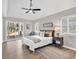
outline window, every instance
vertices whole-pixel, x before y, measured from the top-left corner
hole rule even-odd
[[[62,33],[76,33],[76,17],[74,16],[70,16],[72,17],[66,17],[62,19]]]
[[[69,32],[71,33],[75,33],[76,31],[76,19],[77,18],[73,17],[69,19]]]
[[[62,21],[62,30],[63,34],[65,32],[67,32],[67,21],[68,20],[64,19]]]

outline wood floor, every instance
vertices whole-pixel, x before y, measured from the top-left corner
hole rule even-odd
[[[41,48],[37,49],[36,52],[37,53],[32,53],[28,48],[27,46],[23,46],[21,40],[16,40],[18,41],[7,42],[9,43],[3,43],[3,48],[1,49],[3,49],[2,53],[3,57],[2,55],[3,59],[75,59],[76,52],[75,51],[64,48],[57,48],[51,45]]]

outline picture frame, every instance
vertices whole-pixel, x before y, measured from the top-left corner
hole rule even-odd
[[[26,24],[26,29],[30,29],[30,24]]]
[[[53,27],[53,23],[51,22],[47,23],[45,23],[44,22],[43,27]]]

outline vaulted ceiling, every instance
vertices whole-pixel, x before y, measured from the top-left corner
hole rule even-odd
[[[8,17],[22,18],[29,20],[35,20],[39,18],[43,17],[57,13],[71,8],[74,7],[75,7],[75,0],[33,0],[33,8],[41,8],[41,11],[37,12],[36,13],[36,14],[29,13],[27,14],[24,12],[27,11],[20,8],[26,7],[24,8],[29,8],[29,6],[30,0],[7,0],[7,5],[5,5],[3,8],[4,9],[3,13],[4,11],[3,16],[5,15],[5,12],[4,12],[6,9],[4,7],[7,6],[6,8],[7,8],[7,11],[6,12]],[[3,2],[4,2],[4,1],[3,0]]]

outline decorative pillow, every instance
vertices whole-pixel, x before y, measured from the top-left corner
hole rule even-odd
[[[52,37],[52,32],[49,32],[49,37]]]
[[[52,32],[45,32],[44,36],[47,37],[52,37]]]
[[[44,32],[40,32],[40,36],[43,37],[44,37]]]
[[[39,33],[33,32],[32,32],[29,34],[30,36],[35,35],[39,35]]]

